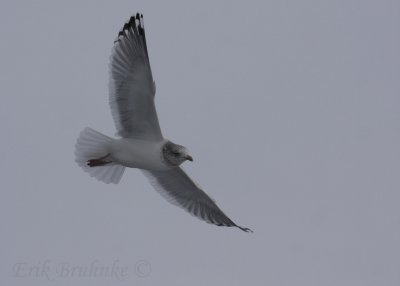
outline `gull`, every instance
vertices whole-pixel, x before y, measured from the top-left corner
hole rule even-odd
[[[155,189],[171,203],[180,207],[195,216],[209,223],[220,226],[236,227],[246,232],[252,232],[249,228],[243,227],[236,224],[217,206],[216,202],[189,177],[180,166],[184,161],[194,161],[186,147],[174,143],[163,137],[157,115],[154,100],[156,89],[150,66],[142,14],[137,13],[126,22],[115,40],[110,61],[109,103],[119,138],[115,139],[102,134],[88,127],[80,133],[75,146],[75,160],[80,167],[91,176],[105,183],[119,183],[126,167],[140,169]]]

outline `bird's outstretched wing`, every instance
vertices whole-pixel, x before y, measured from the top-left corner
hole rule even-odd
[[[192,181],[189,177],[179,166],[170,170],[164,171],[157,171],[141,170],[156,190],[170,202],[175,205],[179,206],[198,218],[210,223],[220,226],[237,227],[246,232],[253,232],[248,228],[243,227],[236,225],[228,216],[227,217],[211,198]]]
[[[109,100],[112,113],[117,130],[117,134],[123,137],[158,141],[163,139],[159,124],[154,102],[155,86],[152,76],[148,54],[143,23],[143,15],[135,14],[123,27],[114,43],[110,64]]]

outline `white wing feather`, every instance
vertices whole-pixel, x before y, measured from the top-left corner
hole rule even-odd
[[[207,222],[220,226],[237,227],[246,232],[253,232],[248,228],[242,227],[237,225],[227,216],[223,212],[210,197],[193,182],[189,177],[179,166],[170,170],[164,171],[157,171],[141,170],[149,180],[153,187],[164,197],[171,203],[184,209],[193,215]]]
[[[138,14],[130,19],[119,33],[111,56],[110,67],[109,101],[117,132],[122,137],[156,141],[163,140],[154,103],[155,87],[150,66],[143,24],[143,18]],[[193,182],[181,168],[177,167],[166,171],[157,171],[141,170],[156,190],[172,203],[179,206],[195,216],[209,223],[221,226],[235,226],[247,232],[252,230],[237,225],[227,216],[222,211],[210,197]]]
[[[112,113],[117,130],[117,134],[123,137],[157,141],[163,140],[154,102],[155,86],[152,76],[148,55],[142,17],[141,19],[137,13],[136,19],[133,15],[129,22],[124,25],[115,42],[111,57],[110,64],[109,99]]]

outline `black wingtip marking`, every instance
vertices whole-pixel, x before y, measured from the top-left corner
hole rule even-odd
[[[144,34],[144,27],[143,18],[143,14],[140,15],[140,17],[138,12],[136,18],[137,18],[139,22],[138,27],[139,35],[143,36]]]
[[[131,28],[137,33],[141,36],[145,35],[144,29],[143,14],[136,13],[136,15],[132,15],[129,20],[129,21],[125,23],[121,30],[119,32],[117,38],[114,42],[115,43],[119,42],[120,41],[120,37],[125,37],[127,36],[126,32]]]
[[[133,26],[135,23],[135,18],[136,17],[132,16],[131,17],[128,23],[129,23],[129,26]]]
[[[114,40],[114,44],[121,42],[122,38],[127,38],[131,35],[133,35],[140,38],[141,45],[142,45],[148,60],[148,53],[145,35],[144,25],[143,14],[136,13],[136,15],[132,15],[129,20],[129,21],[125,23],[121,30],[119,32],[116,40]]]
[[[249,228],[238,226],[237,225],[238,228],[245,232],[251,233],[255,232]]]

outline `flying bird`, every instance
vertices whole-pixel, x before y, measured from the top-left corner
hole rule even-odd
[[[119,138],[115,139],[107,136],[87,127],[80,133],[75,146],[75,160],[80,167],[91,176],[105,183],[119,183],[126,167],[140,169],[155,189],[170,202],[184,209],[193,215],[209,223],[220,226],[237,227],[246,232],[253,232],[248,228],[242,227],[234,223],[200,187],[193,182],[180,166],[184,161],[194,161],[186,147],[174,143],[163,137],[159,123],[154,102],[156,87],[152,75],[146,41],[143,19],[143,15],[137,13],[125,24],[115,40],[110,61],[109,103]]]

